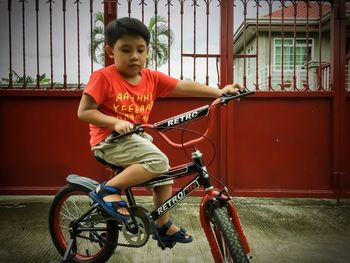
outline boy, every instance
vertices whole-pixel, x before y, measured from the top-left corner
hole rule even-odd
[[[125,133],[133,129],[133,123],[147,123],[154,101],[157,97],[161,97],[171,94],[179,94],[188,96],[207,97],[216,98],[227,92],[236,93],[242,88],[239,84],[229,85],[221,90],[213,88],[189,80],[178,80],[156,71],[144,69],[149,49],[150,34],[146,26],[139,20],[132,18],[124,17],[110,22],[105,29],[106,52],[109,57],[114,60],[114,64],[94,72],[91,76],[80,102],[78,110],[78,116],[81,120],[90,124],[90,144],[95,155],[110,163],[124,167],[123,171],[107,182],[99,185],[96,190],[90,193],[91,198],[101,206],[110,215],[120,220],[128,220],[129,214],[125,202],[121,200],[121,191],[131,186],[143,183],[164,173],[169,170],[169,163],[167,157],[153,144],[150,136],[146,134],[137,134],[119,139],[114,143],[107,142],[106,138],[114,131],[120,134]],[[160,238],[164,241],[174,241],[184,243],[192,242],[192,238],[182,227],[181,229],[169,220],[169,212],[156,221]],[[172,182],[168,182],[155,186],[153,190],[154,204],[158,206],[168,199],[172,193]]]

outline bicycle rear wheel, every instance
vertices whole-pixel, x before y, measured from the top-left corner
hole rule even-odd
[[[248,257],[244,251],[242,244],[229,215],[226,208],[215,207],[212,211],[212,217],[211,221],[213,230],[215,234],[218,245],[220,249],[221,254],[223,258],[223,262],[247,263],[249,261]]]
[[[79,224],[76,239],[76,243],[74,247],[76,253],[69,262],[81,263],[106,262],[113,254],[117,244],[119,234],[118,223],[114,220],[108,220],[97,213],[96,209],[84,218]],[[53,200],[49,214],[49,227],[52,240],[59,253],[63,256],[67,249],[70,236],[69,230],[75,220],[76,220],[92,208],[92,202],[88,195],[90,190],[81,186],[72,184],[68,184],[61,190],[57,194]]]

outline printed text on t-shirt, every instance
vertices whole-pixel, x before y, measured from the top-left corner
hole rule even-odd
[[[128,92],[119,93],[117,93],[115,101],[113,105],[114,110],[117,114],[117,118],[126,120],[130,121],[143,122],[148,122],[149,115],[153,106],[153,93],[141,94],[131,94]]]

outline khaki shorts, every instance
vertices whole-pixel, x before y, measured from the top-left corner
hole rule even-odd
[[[97,145],[91,148],[95,155],[112,164],[126,168],[131,165],[137,163],[142,164],[145,170],[152,173],[161,175],[169,170],[169,162],[167,156],[152,143],[153,139],[152,136],[146,133],[142,133],[138,134],[135,134],[118,139],[113,142],[108,142],[108,139],[110,139],[111,135]],[[173,180],[169,180],[151,185],[154,186],[173,184]]]

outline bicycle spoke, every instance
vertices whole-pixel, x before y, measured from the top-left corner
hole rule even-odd
[[[67,203],[65,201],[62,207],[63,209],[67,214],[66,217],[68,217],[70,219],[74,219],[74,215],[69,211],[71,210],[67,207]]]
[[[82,214],[83,212],[77,204],[78,202],[72,201],[74,207],[77,215]],[[79,197],[79,203],[83,203],[82,200],[82,199],[83,198]]]
[[[70,221],[71,221],[75,218],[73,216],[69,216],[65,214],[64,215],[61,211],[60,214],[60,215],[65,218],[69,220]]]

